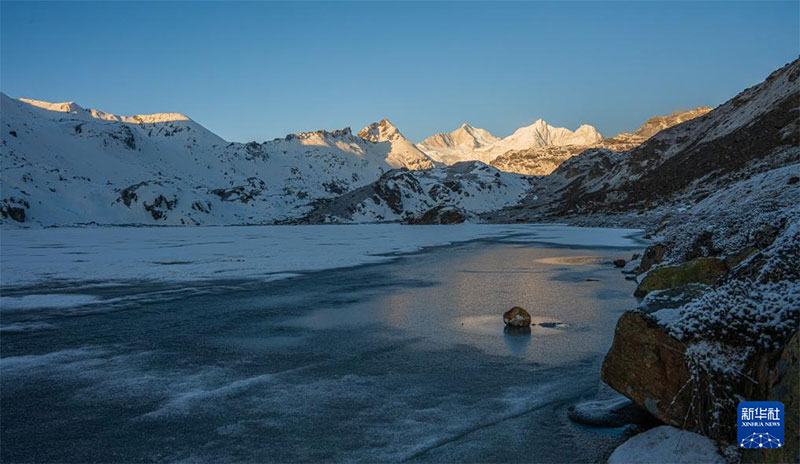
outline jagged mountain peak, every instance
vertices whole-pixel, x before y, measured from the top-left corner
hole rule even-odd
[[[395,168],[405,167],[413,170],[420,169],[429,169],[434,167],[434,162],[412,143],[406,139],[396,126],[390,122],[387,118],[383,118],[378,122],[372,123],[363,128],[357,135],[364,140],[375,143],[389,143],[389,151],[385,159],[386,163]]]
[[[592,125],[583,124],[573,132],[565,128],[552,126],[540,117],[534,123],[517,129],[514,133],[498,142],[492,150],[498,155],[510,150],[520,150],[537,147],[576,145],[581,146],[593,144],[601,140],[602,136]]]
[[[390,122],[386,117],[377,122],[371,123],[363,128],[357,135],[363,139],[374,142],[389,141],[403,139],[405,138],[396,126]]]
[[[434,160],[447,164],[452,164],[459,161],[478,160],[489,164],[498,156],[513,150],[524,150],[538,147],[561,146],[571,145],[588,146],[602,139],[602,135],[592,126],[587,124],[580,125],[574,132],[567,129],[552,126],[542,118],[538,118],[531,124],[519,128],[507,137],[501,139],[493,135],[487,130],[474,127],[467,123],[462,124],[458,129],[449,133],[439,133],[427,138],[418,144],[419,148]]]

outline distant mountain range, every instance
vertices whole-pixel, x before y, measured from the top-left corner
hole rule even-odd
[[[603,148],[615,151],[623,151],[632,149],[645,141],[659,131],[703,115],[712,110],[710,107],[699,107],[692,110],[677,112],[667,116],[659,116],[649,119],[633,133],[621,133],[611,138],[596,139],[589,143],[575,143],[582,142],[580,138],[566,141],[573,143],[541,145],[515,150],[510,150],[489,161],[492,165],[504,171],[533,175],[548,175],[569,158],[573,157],[590,148]]]
[[[715,110],[705,107],[650,119],[634,132],[603,139],[593,126],[583,125],[574,131],[552,126],[540,119],[504,138],[466,124],[451,133],[436,134],[415,145],[385,118],[353,134],[350,129],[303,132],[266,142],[229,143],[183,114],[165,113],[124,117],[68,103],[51,103],[0,95],[1,120],[2,191],[0,214],[5,225],[146,224],[181,225],[265,224],[291,222],[339,222],[412,221],[437,208],[454,208],[463,219],[483,217],[533,220],[537,216],[573,213],[610,207],[624,198],[630,203],[655,200],[724,162],[713,157],[726,150],[698,151],[707,141],[757,119],[763,106],[754,105],[751,89]],[[755,133],[750,139],[736,141],[738,148],[751,146],[764,138]],[[794,80],[781,91],[797,90]],[[727,115],[724,122],[706,123],[719,120],[721,112]]]
[[[540,118],[532,124],[518,129],[508,137],[502,138],[495,137],[489,131],[465,124],[451,133],[440,133],[432,136],[419,143],[418,147],[432,159],[443,164],[452,164],[463,161],[480,161],[489,164],[498,156],[510,151],[555,146],[575,145],[586,146],[599,141],[602,137],[593,126],[583,125],[573,132],[564,128],[553,127]]]

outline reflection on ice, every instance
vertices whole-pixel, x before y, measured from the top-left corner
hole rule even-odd
[[[517,355],[524,354],[528,349],[531,342],[531,327],[519,327],[505,326],[503,330],[505,343],[513,354]]]

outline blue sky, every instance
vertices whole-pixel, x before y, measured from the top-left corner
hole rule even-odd
[[[32,3],[3,1],[0,5],[0,89],[7,94],[53,101],[74,100],[81,105],[119,114],[181,111],[230,141],[266,140],[296,131],[351,126],[355,129],[386,116],[415,142],[435,132],[451,131],[465,121],[503,136],[541,117],[552,124],[574,128],[583,122],[595,125],[605,136],[634,129],[648,117],[703,105],[718,105],[796,57],[800,51],[800,2],[689,2],[371,3],[204,3],[184,2]]]

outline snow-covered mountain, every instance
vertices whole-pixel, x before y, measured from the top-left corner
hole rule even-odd
[[[229,143],[183,114],[167,113],[126,117],[83,108],[74,103],[54,103],[10,98],[3,94],[0,101],[2,112],[0,151],[2,158],[2,194],[0,204],[3,222],[42,225],[63,225],[85,223],[114,224],[212,224],[267,223],[301,215],[309,211],[314,200],[333,197],[372,182],[385,172],[397,167],[430,167],[432,163],[387,123],[370,126],[362,132],[367,139],[353,135],[350,130],[305,132],[262,143]],[[373,133],[368,129],[373,126],[384,129]]]
[[[432,160],[421,151],[411,142],[404,137],[396,127],[388,119],[384,118],[379,122],[370,124],[358,132],[358,136],[365,140],[377,143],[382,142],[387,142],[391,144],[391,148],[385,161],[391,166],[395,168],[422,169],[429,169],[434,167]]]
[[[699,107],[692,110],[674,113],[668,116],[659,116],[649,119],[633,133],[622,133],[610,138],[604,138],[591,144],[585,144],[585,139],[573,138],[571,140],[578,140],[578,144],[536,146],[521,150],[510,150],[496,157],[490,164],[504,171],[532,175],[547,175],[551,173],[566,160],[588,149],[597,149],[602,148],[614,151],[624,151],[629,150],[639,145],[655,134],[662,130],[703,115],[710,111],[711,107]]]
[[[348,222],[418,221],[425,216],[431,216],[431,222],[439,222],[441,213],[454,213],[464,220],[477,214],[516,204],[531,191],[532,177],[511,173],[505,173],[480,162],[470,161],[434,169],[417,171],[402,169],[390,171],[384,174],[375,182],[332,199],[320,201],[315,209],[301,221],[315,223]]]
[[[518,150],[535,147],[578,145],[590,145],[602,139],[601,134],[592,126],[584,124],[573,132],[565,128],[551,126],[542,119],[538,119],[531,125],[517,129],[512,135],[500,140],[491,150],[499,154],[511,150]]]
[[[507,221],[541,220],[543,216],[563,217],[567,215],[583,216],[594,213],[608,213],[614,211],[641,211],[670,204],[691,205],[722,189],[730,188],[742,180],[772,169],[789,166],[800,176],[800,111],[797,103],[800,99],[800,60],[796,60],[773,73],[763,82],[748,89],[711,111],[701,107],[688,117],[678,115],[675,119],[684,121],[654,135],[628,151],[616,151],[606,148],[590,148],[564,162],[551,175],[539,178],[536,197],[529,197],[521,206],[494,216],[494,220]],[[645,137],[664,124],[663,120],[656,118],[639,132],[639,137]],[[796,184],[789,184],[786,189],[797,189]]]
[[[544,147],[577,146],[588,146],[603,138],[592,125],[582,125],[574,132],[567,129],[551,126],[542,119],[539,119],[532,124],[518,129],[508,137],[502,138],[495,137],[488,131],[465,124],[455,131],[448,134],[435,134],[416,145],[430,157],[436,161],[446,164],[452,164],[456,162],[476,160],[486,163],[490,163],[497,157],[509,151]]]
[[[449,165],[463,161],[477,160],[486,163],[490,162],[493,155],[486,151],[500,140],[485,129],[476,128],[466,123],[453,132],[447,133],[439,133],[429,137],[417,145],[419,149],[426,153],[429,157],[438,162]]]

